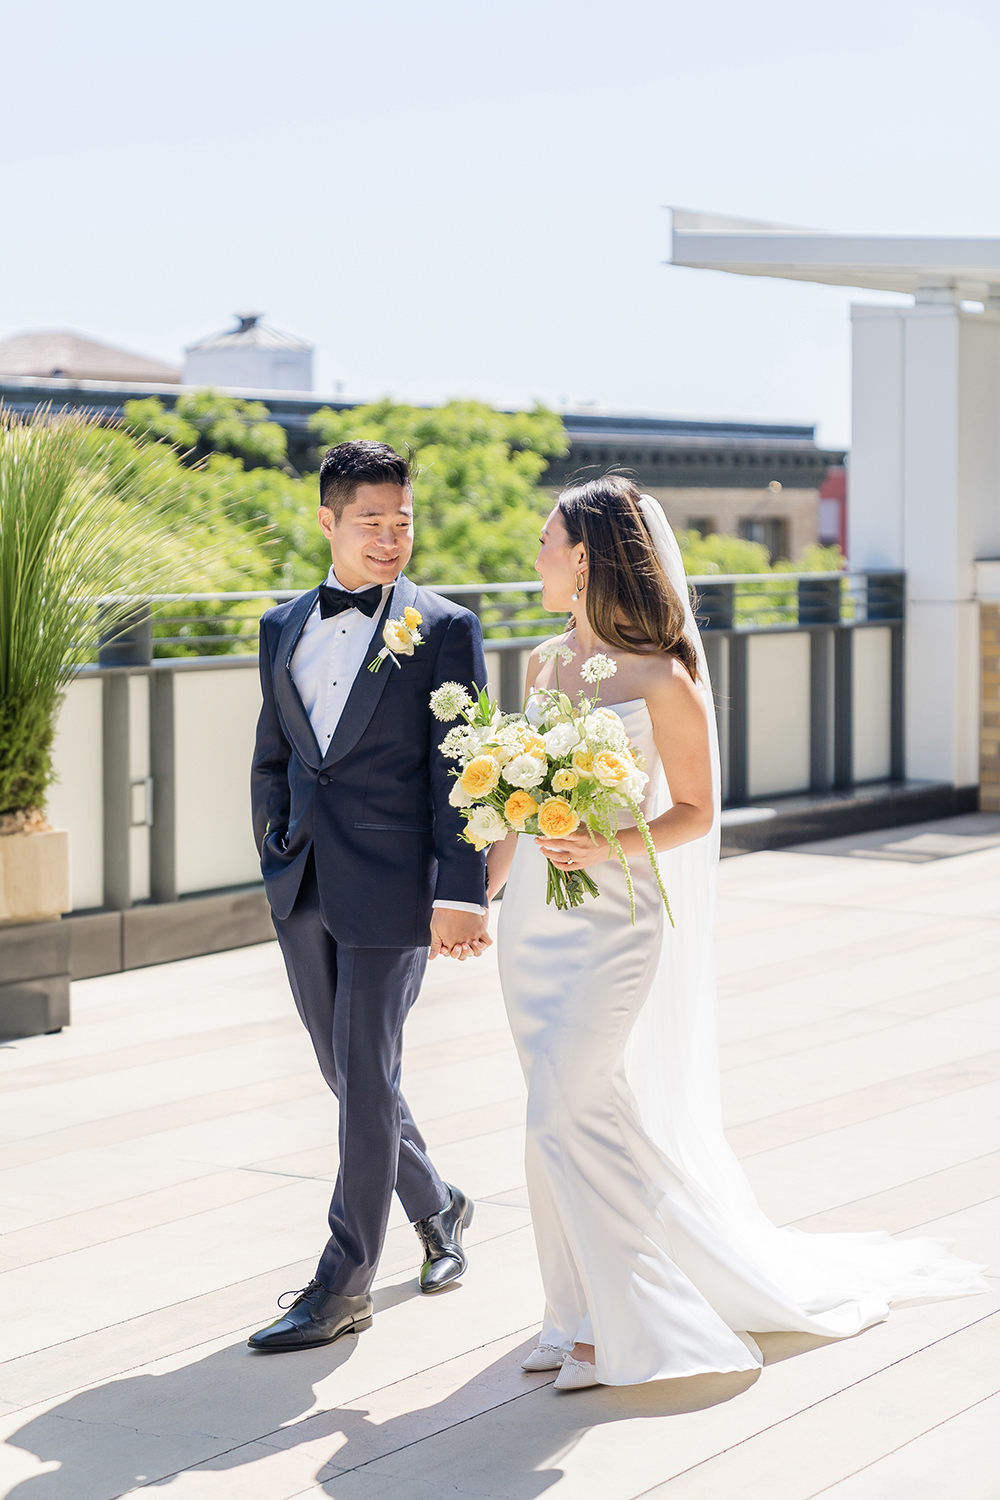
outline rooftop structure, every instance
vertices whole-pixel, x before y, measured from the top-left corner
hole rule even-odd
[[[918,301],[1000,300],[1000,237],[863,235],[843,234],[673,208],[673,241],[670,263],[678,266],[914,294]]]
[[[980,756],[989,724],[979,718],[991,684],[981,676],[976,560],[1000,557],[1000,445],[1000,237],[847,235],[674,209],[671,265],[913,294],[913,305],[858,305],[853,308],[853,420],[848,551],[853,567],[896,569],[907,573],[906,774],[968,788],[980,783]],[[982,792],[982,806],[1000,809],[1000,770]]]
[[[314,346],[298,337],[262,325],[260,312],[237,313],[238,327],[212,335],[185,348],[184,379],[185,384],[248,388],[258,390],[280,390],[311,391],[313,382],[312,359]]]
[[[0,377],[47,378],[51,379],[176,384],[180,379],[180,370],[175,366],[126,351],[102,342],[86,338],[70,330],[55,329],[24,332],[0,342]]]

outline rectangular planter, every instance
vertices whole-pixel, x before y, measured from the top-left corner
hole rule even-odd
[[[27,924],[0,926],[0,1037],[7,1039],[26,1037],[57,1031],[69,1022],[70,952],[70,930],[60,919]]]

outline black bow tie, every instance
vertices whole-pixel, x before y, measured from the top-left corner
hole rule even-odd
[[[369,617],[373,617],[382,600],[382,585],[376,585],[354,593],[326,584],[320,584],[318,591],[320,613],[323,620],[350,609],[356,609]]]

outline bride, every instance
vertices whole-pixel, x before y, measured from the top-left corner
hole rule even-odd
[[[508,838],[489,852],[490,895],[506,885],[497,944],[504,997],[528,1088],[526,1173],[546,1304],[539,1345],[523,1364],[527,1370],[558,1369],[556,1388],[631,1384],[710,1372],[754,1370],[763,1360],[750,1332],[794,1330],[847,1337],[886,1317],[890,1302],[986,1290],[979,1268],[950,1256],[942,1240],[895,1241],[887,1233],[818,1235],[774,1227],[763,1214],[723,1135],[719,1097],[711,950],[719,819],[719,753],[705,658],[688,599],[679,548],[658,504],[624,477],[609,476],[564,491],[543,530],[537,562],[546,610],[574,615],[558,684],[572,699],[584,685],[579,668],[597,650],[618,666],[608,694],[650,776],[643,805],[677,927],[670,928],[640,833],[624,817],[619,838],[631,866],[635,893],[634,926],[623,872],[602,837]],[[593,870],[601,895],[567,911],[546,905],[546,855],[558,868]],[[532,654],[527,679],[529,717],[532,689],[555,686],[556,666],[544,648]]]

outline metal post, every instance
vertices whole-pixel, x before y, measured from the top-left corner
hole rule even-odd
[[[833,715],[831,711],[831,665],[834,631],[827,629],[814,629],[810,634],[810,791],[817,792],[827,791],[833,785],[833,757],[831,753],[831,730]]]
[[[150,672],[150,766],[153,784],[153,819],[150,836],[150,894],[153,902],[171,902],[177,900],[176,847],[176,807],[174,690],[175,674],[171,667],[163,666]]]
[[[904,660],[904,626],[896,625],[891,628],[890,775],[893,780],[904,780],[906,775],[905,743]]]
[[[103,678],[103,832],[104,906],[112,910],[125,910],[131,906],[130,839],[131,809],[129,706],[129,679],[126,671],[113,671]]]
[[[727,803],[729,796],[729,723],[730,709],[728,685],[728,660],[727,637],[722,631],[706,632],[702,636],[713,697],[718,731],[722,782],[721,793],[723,801]]]
[[[749,717],[748,712],[748,639],[746,635],[735,633],[729,636],[729,804],[738,806],[746,802],[749,795],[748,740]]]
[[[99,637],[98,664],[103,667],[148,665],[152,659],[152,637],[151,610],[149,604],[142,604],[126,615],[117,617],[113,624],[102,626]]]
[[[509,648],[499,651],[500,671],[499,694],[501,708],[505,713],[517,712],[523,707],[523,674],[521,668],[522,650],[513,645]]]
[[[839,627],[834,632],[834,786],[838,788],[850,787],[853,782],[853,628]]]

